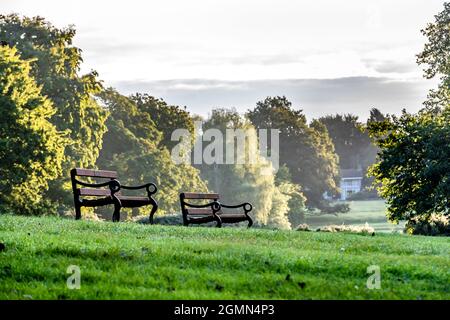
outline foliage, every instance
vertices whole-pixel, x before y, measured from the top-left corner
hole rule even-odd
[[[425,45],[423,50],[417,57],[417,64],[424,64],[427,66],[424,70],[426,79],[430,79],[439,76],[441,81],[437,90],[431,90],[428,99],[424,104],[428,107],[444,107],[444,108],[450,104],[450,2],[446,2],[444,5],[444,10],[435,16],[435,23],[429,23],[426,28],[422,30],[422,34],[427,37],[428,41]]]
[[[131,96],[130,98],[136,105],[140,112],[144,112],[149,115],[157,127],[162,133],[162,137],[161,144],[165,146],[170,152],[177,143],[176,141],[171,141],[171,136],[174,130],[179,129],[187,129],[192,136],[192,141],[194,138],[194,123],[193,119],[187,111],[178,106],[168,105],[164,100],[155,98],[147,94],[140,94],[138,93]]]
[[[297,226],[295,230],[298,231],[313,231],[309,228],[311,227],[307,224],[301,224]]]
[[[178,194],[183,191],[200,192],[208,191],[205,184],[200,178],[198,170],[187,164],[176,165],[172,160],[169,151],[162,143],[164,135],[156,126],[152,116],[146,108],[140,107],[130,98],[121,95],[112,89],[108,89],[98,96],[110,114],[107,121],[108,132],[104,136],[103,147],[97,163],[99,167],[112,169],[118,171],[122,184],[131,185],[137,185],[154,181],[160,190],[155,196],[159,206],[157,214],[179,212]],[[160,106],[159,110],[165,114],[164,107]],[[144,208],[138,211],[144,214]]]
[[[334,214],[336,215],[338,213],[348,213],[350,210],[349,204],[347,203],[337,203],[333,205],[324,206],[321,210],[321,214],[325,213],[326,214]]]
[[[76,30],[72,27],[58,29],[41,17],[27,18],[21,18],[16,15],[0,15],[0,37],[3,42],[16,47],[22,59],[31,59],[31,73],[38,85],[42,87],[42,94],[48,97],[52,102],[56,110],[49,121],[56,126],[58,131],[68,131],[70,140],[65,149],[65,158],[63,164],[62,177],[51,183],[48,195],[55,201],[72,204],[70,195],[69,170],[74,167],[93,167],[98,156],[102,143],[102,137],[106,129],[105,124],[106,116],[105,112],[91,96],[102,89],[95,70],[85,75],[78,75],[82,58],[80,49],[72,45]]]
[[[0,108],[1,112],[0,125],[0,204],[18,213],[25,214],[52,213],[47,203],[43,201],[42,196],[48,187],[48,182],[61,174],[61,165],[63,158],[64,147],[68,140],[48,121],[56,111],[50,100],[45,97],[30,75],[31,68],[30,62],[20,59],[16,49],[5,46],[0,46]]]
[[[0,254],[0,299],[110,299],[286,299],[450,299],[448,288],[450,257],[448,253],[448,238],[378,234],[374,237],[343,233],[274,231],[261,229],[185,227],[179,226],[150,226],[133,223],[78,221],[53,217],[22,217],[3,214],[0,218],[0,232],[5,248]],[[81,266],[81,290],[68,290],[65,284],[67,268],[70,264]],[[379,290],[367,289],[367,267],[375,263],[382,266],[382,284]]]
[[[306,196],[308,206],[317,207],[322,207],[323,203],[323,194],[327,191],[333,193],[337,193],[338,169],[338,160],[332,143],[324,126],[315,121],[310,125],[307,124],[306,119],[302,111],[293,109],[291,103],[284,97],[268,97],[263,101],[258,102],[254,109],[248,111],[247,116],[255,127],[257,129],[277,129],[280,133],[280,164],[286,164],[291,173],[293,183],[300,185]],[[267,144],[271,149],[271,143]]]
[[[371,153],[372,158],[367,160],[368,149],[371,147],[376,150],[372,144],[368,135],[358,120],[357,116],[349,114],[337,114],[335,115],[330,115],[319,118],[319,121],[326,126],[329,135],[333,142],[336,152],[339,157],[339,166],[343,169],[353,169],[364,168],[375,161],[375,154]]]
[[[376,189],[363,189],[362,191],[349,195],[347,198],[348,201],[360,201],[371,200],[375,200],[379,199],[378,193],[377,193]]]
[[[285,188],[280,189],[276,184],[272,164],[260,155],[257,143],[258,139],[255,129],[249,121],[239,115],[235,110],[215,109],[203,126],[203,130],[216,129],[226,138],[226,129],[243,129],[247,135],[244,148],[246,156],[243,164],[215,164],[203,163],[199,166],[202,176],[208,183],[209,189],[219,193],[224,204],[236,204],[250,201],[254,208],[251,214],[258,225],[286,229],[291,227],[287,216],[289,211],[288,203],[291,196],[287,193],[294,192]],[[237,138],[232,139],[224,138],[223,143],[224,156],[227,148],[234,148],[234,154],[238,153]],[[255,156],[254,162],[249,161],[249,153]],[[204,144],[203,151],[208,146]]]
[[[283,165],[279,169],[276,174],[275,180],[275,184],[277,185],[281,192],[289,197],[288,202],[288,209],[287,216],[291,225],[294,226],[298,225],[304,222],[305,214],[307,210],[305,205],[306,201],[306,197],[304,196],[300,186],[296,184],[292,183],[292,178],[290,174],[289,170],[287,166]]]
[[[383,122],[370,123],[368,128],[371,135],[376,138],[376,142],[380,149],[378,163],[371,167],[371,173],[380,184],[379,190],[380,194],[388,203],[388,217],[391,221],[408,220],[419,215],[427,217],[434,213],[448,215],[450,211],[450,204],[448,196],[450,192],[450,135],[450,106],[442,110],[423,110],[416,115],[409,114],[404,111],[401,117],[392,116]]]
[[[317,231],[326,232],[345,232],[361,234],[367,235],[368,234],[373,236],[375,235],[375,231],[373,227],[369,226],[367,222],[363,225],[358,226],[354,225],[330,225],[317,229]]]
[[[437,91],[430,91],[429,97],[425,104],[425,108],[415,115],[404,112],[399,118],[393,116],[380,122],[369,123],[369,130],[372,136],[377,139],[376,143],[380,147],[379,162],[372,167],[371,171],[379,185],[380,194],[387,199],[388,206],[388,218],[393,221],[406,220],[425,221],[432,219],[433,215],[441,215],[448,216],[450,209],[450,202],[448,197],[450,190],[450,103],[449,95],[450,85],[450,3],[445,3],[443,11],[435,16],[435,23],[430,23],[422,32],[428,39],[423,51],[417,58],[418,63],[427,65],[424,71],[426,78],[440,77],[441,82]],[[409,224],[414,226],[414,221]]]
[[[367,176],[367,168],[376,161],[377,147],[372,143],[364,124],[358,121],[358,117],[350,114],[337,114],[322,117],[318,119],[321,123],[325,125],[335,147],[335,150],[339,158],[339,167],[342,169],[361,169],[363,173],[362,189],[370,188],[374,179]],[[381,121],[385,117],[378,109],[374,108],[370,112],[370,117],[367,122],[376,121]]]
[[[405,230],[408,234],[418,235],[422,235],[437,236],[437,235],[450,236],[450,218],[447,216],[435,214],[432,214],[428,217],[419,216],[411,219],[406,223]]]

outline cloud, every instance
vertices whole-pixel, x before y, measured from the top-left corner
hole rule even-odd
[[[124,93],[145,92],[164,99],[169,103],[187,107],[190,112],[206,116],[213,108],[222,107],[235,107],[239,112],[243,112],[255,106],[256,102],[268,96],[280,96],[284,95],[292,102],[295,108],[304,110],[309,119],[315,118],[326,114],[343,113],[353,113],[363,119],[367,118],[370,108],[375,107],[379,108],[384,112],[398,114],[404,107],[409,111],[414,112],[420,109],[429,89],[435,85],[432,81],[420,79],[410,80],[400,80],[388,78],[362,77],[346,77],[348,78],[325,79],[296,79],[276,80],[228,81],[202,79],[147,81],[120,81],[111,84]]]
[[[381,74],[403,74],[414,73],[418,71],[419,69],[415,63],[413,59],[406,61],[391,60],[371,59],[362,59],[363,63],[369,68],[371,68],[377,72]]]

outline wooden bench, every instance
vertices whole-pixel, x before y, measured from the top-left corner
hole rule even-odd
[[[183,223],[186,227],[190,224],[198,224],[216,221],[216,227],[221,227],[223,223],[235,223],[244,221],[248,221],[248,227],[252,226],[253,222],[249,214],[252,209],[252,205],[249,203],[244,203],[237,205],[226,205],[219,202],[219,194],[213,193],[180,193],[180,201],[183,219]],[[235,209],[241,209],[241,211],[236,213],[224,212],[222,208]],[[204,204],[198,204],[192,202],[196,201],[203,201],[206,200],[210,202]],[[188,202],[185,200],[191,200]]]
[[[120,208],[134,208],[148,205],[152,205],[149,220],[153,225],[153,217],[158,207],[157,203],[151,196],[157,192],[157,188],[155,184],[149,183],[139,186],[124,186],[117,180],[118,176],[116,171],[96,170],[76,168],[71,170],[71,178],[74,198],[74,202],[76,215],[76,219],[81,219],[81,207],[95,207],[113,204],[114,206],[113,221],[120,221]],[[121,194],[121,189],[128,190],[134,190],[145,189],[148,196],[126,196]],[[87,177],[105,180],[104,182],[96,183],[89,183],[78,180],[77,177]]]

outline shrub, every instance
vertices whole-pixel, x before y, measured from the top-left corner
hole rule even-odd
[[[296,231],[313,231],[310,228],[308,224],[301,224],[297,226]]]
[[[421,235],[438,236],[436,235],[450,236],[450,221],[449,217],[441,214],[432,214],[428,217],[419,216],[411,218],[407,223],[405,227],[405,231],[409,234],[417,235]]]
[[[373,227],[369,226],[369,223],[364,223],[366,224],[361,226],[355,225],[329,225],[322,228],[317,229],[317,231],[330,232],[345,232],[363,234],[369,234],[374,235],[375,231]]]
[[[333,205],[329,204],[325,204],[320,208],[320,212],[323,214],[334,214],[336,215],[338,213],[346,213],[350,211],[350,207],[348,203],[338,203]]]
[[[350,195],[347,199],[347,200],[351,201],[376,200],[380,199],[380,198],[376,190],[368,190],[366,189],[356,193]]]

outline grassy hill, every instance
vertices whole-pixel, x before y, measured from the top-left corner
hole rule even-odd
[[[278,231],[232,228],[192,228],[168,226],[154,226],[126,223],[79,221],[50,217],[36,218],[0,215],[0,241],[4,246],[0,253],[0,299],[232,299],[430,299],[450,299],[450,239],[392,234],[379,234],[372,236],[312,232]],[[66,285],[68,265],[78,265],[81,270],[81,290],[69,290]],[[369,265],[379,265],[381,272],[381,289],[366,289],[367,269]]]

